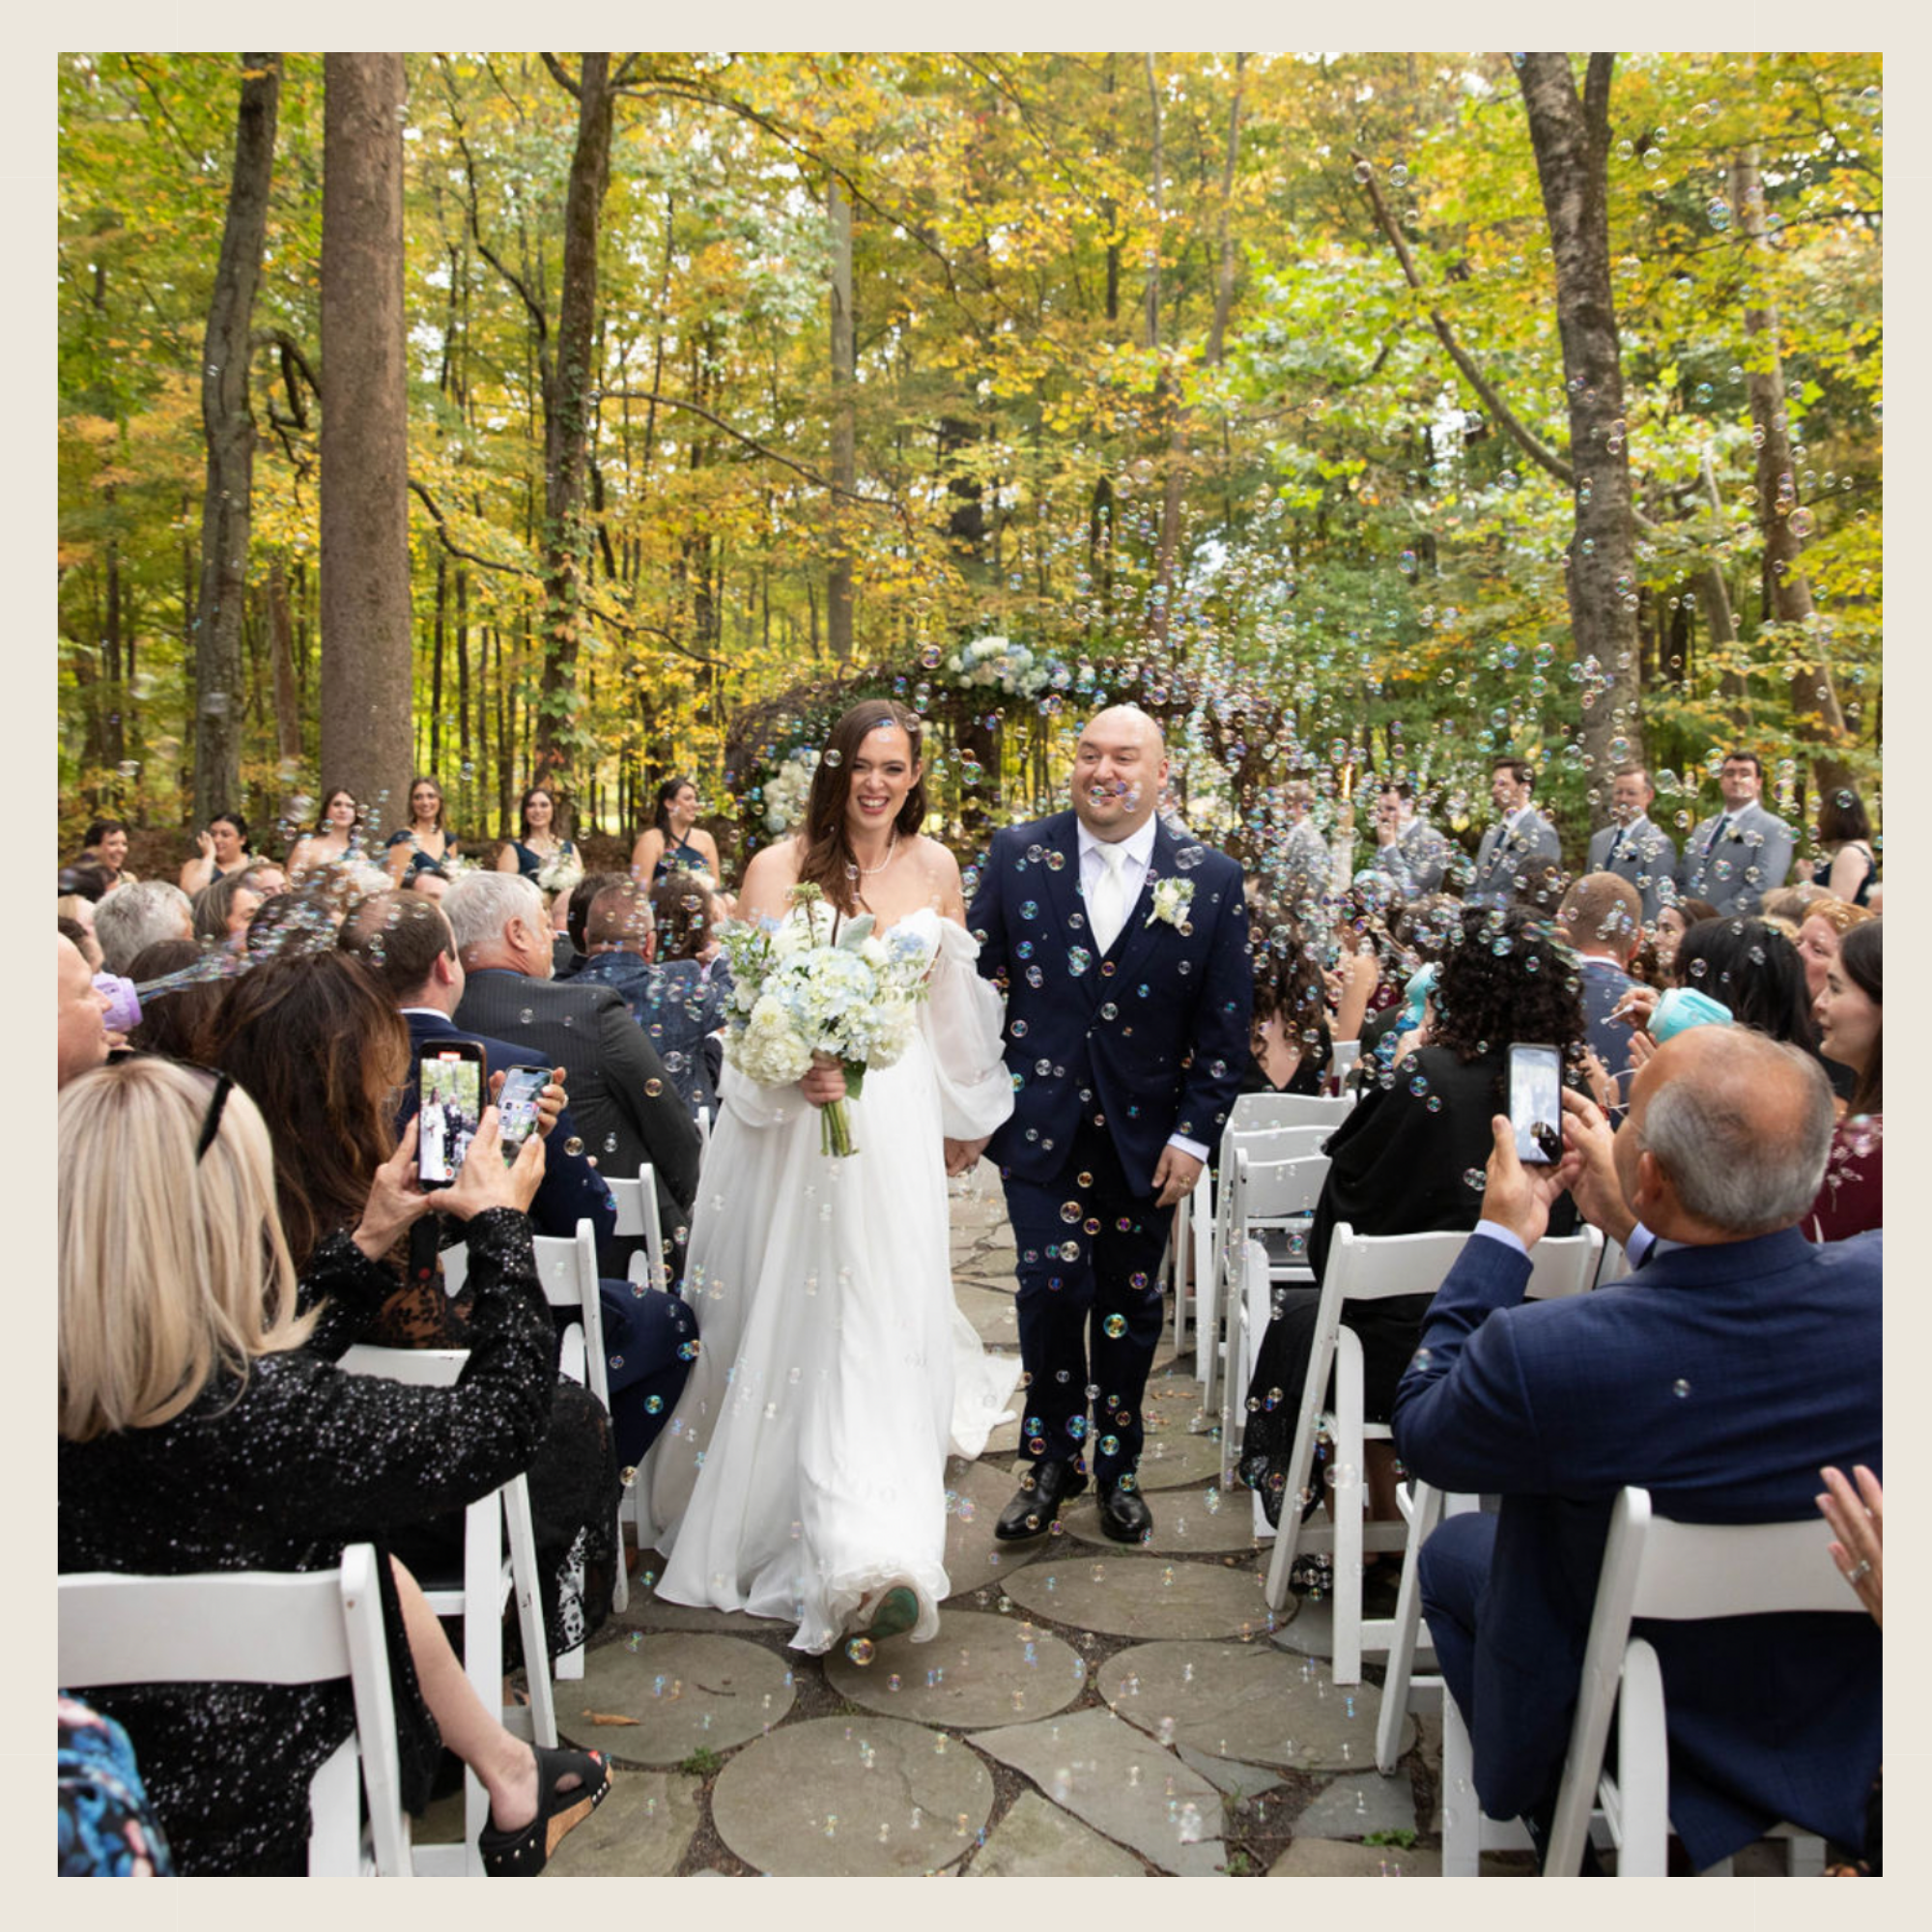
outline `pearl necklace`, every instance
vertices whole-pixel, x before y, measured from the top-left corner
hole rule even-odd
[[[873,876],[882,871],[890,865],[895,853],[897,838],[896,826],[893,830],[891,839],[886,857],[875,867],[867,868],[863,867],[858,868],[861,876]]]

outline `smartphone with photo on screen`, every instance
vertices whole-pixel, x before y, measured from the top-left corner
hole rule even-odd
[[[453,1183],[480,1122],[486,1089],[486,1059],[483,1047],[471,1040],[448,1039],[423,1044],[417,1056],[419,1104],[417,1172],[424,1188],[443,1187]]]
[[[1561,1059],[1554,1045],[1512,1042],[1509,1049],[1509,1109],[1518,1157],[1525,1164],[1551,1164],[1561,1158]]]
[[[507,1070],[497,1101],[502,1151],[506,1165],[514,1163],[524,1144],[538,1125],[538,1098],[551,1076],[550,1069],[544,1067],[513,1066]]]

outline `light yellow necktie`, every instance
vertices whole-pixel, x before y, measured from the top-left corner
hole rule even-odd
[[[1125,852],[1122,844],[1101,842],[1098,849],[1105,866],[1089,897],[1089,918],[1096,950],[1103,954],[1111,949],[1126,920],[1128,909],[1124,873]]]

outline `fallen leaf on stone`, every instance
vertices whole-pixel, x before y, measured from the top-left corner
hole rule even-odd
[[[625,1715],[598,1713],[586,1709],[582,1715],[596,1726],[634,1726],[639,1723],[639,1719]]]

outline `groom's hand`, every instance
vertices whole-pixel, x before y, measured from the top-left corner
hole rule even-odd
[[[1165,1208],[1173,1206],[1187,1196],[1194,1188],[1204,1163],[1172,1143],[1164,1148],[1152,1177],[1157,1207]]]
[[[976,1166],[988,1143],[989,1137],[964,1141],[943,1136],[945,1170],[950,1178],[966,1174]]]

